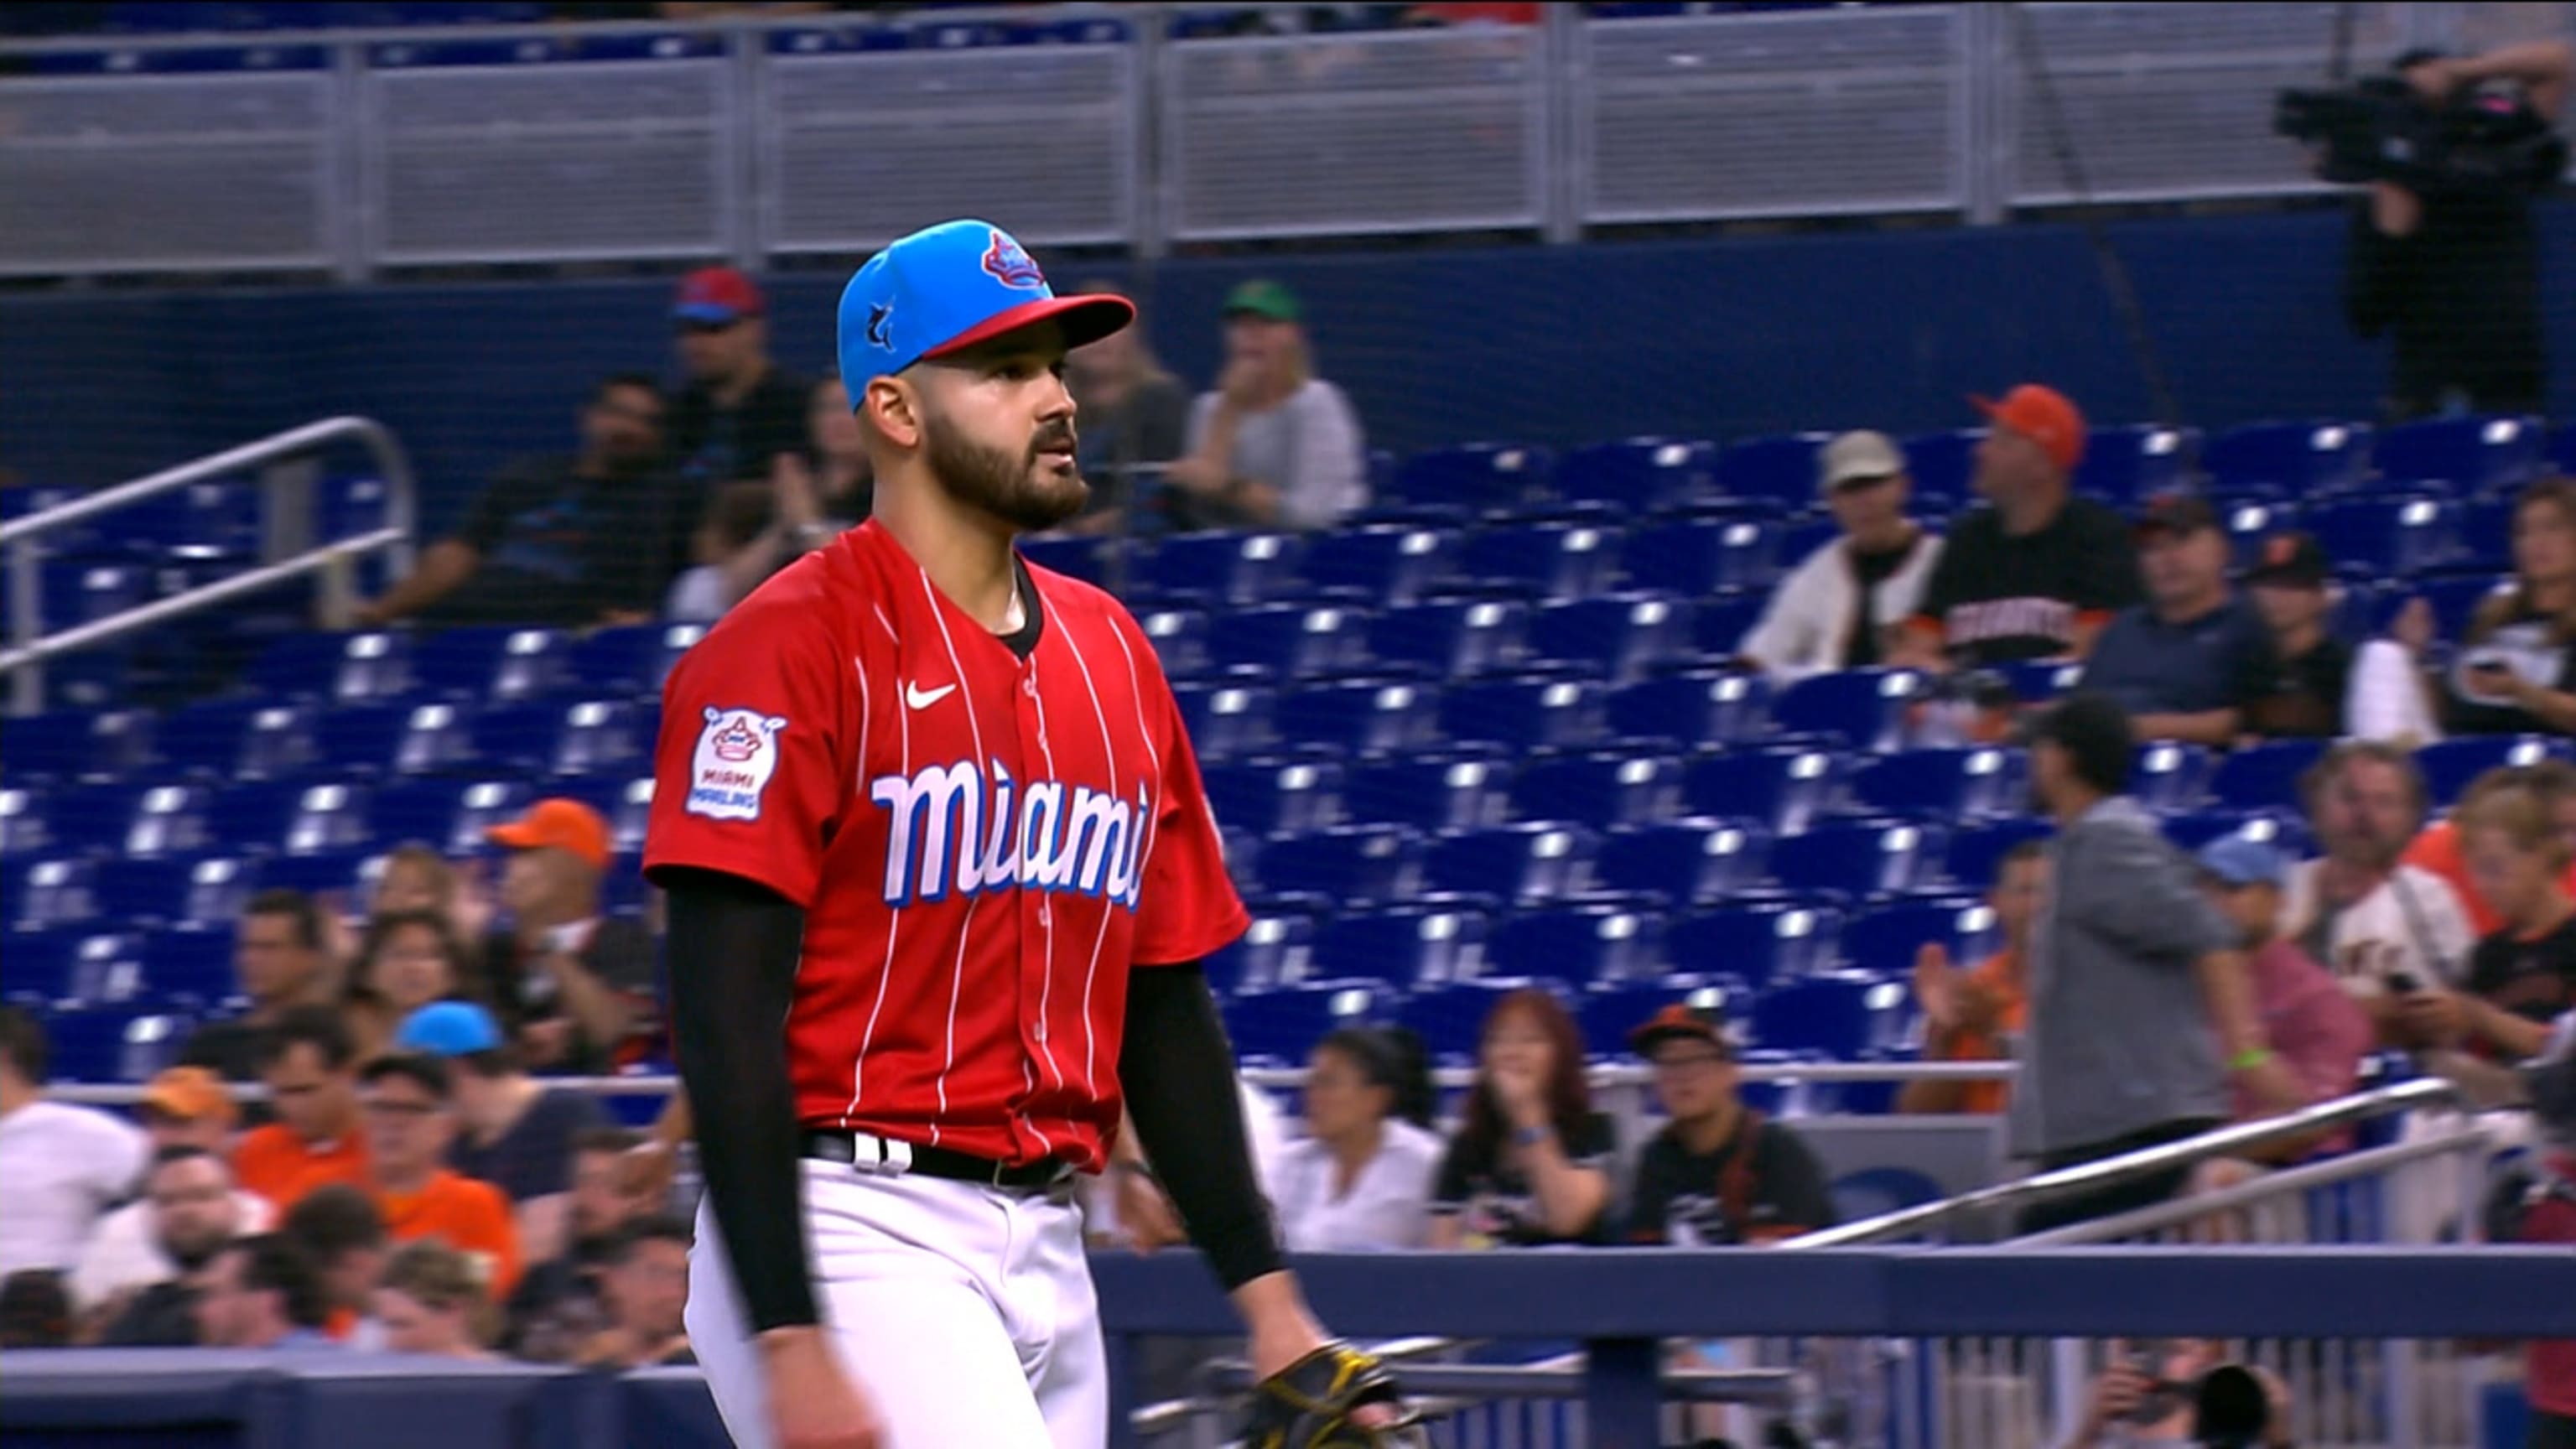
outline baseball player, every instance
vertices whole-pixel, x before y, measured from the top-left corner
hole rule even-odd
[[[1199,963],[1245,928],[1190,746],[1154,652],[1128,612],[1098,589],[1027,564],[1012,538],[1071,519],[1085,503],[1064,354],[1130,324],[1135,309],[1119,296],[1056,297],[1022,246],[990,223],[954,220],[898,240],[858,270],[838,306],[838,355],[876,476],[873,518],[775,576],[716,625],[669,678],[645,869],[667,893],[673,1030],[705,1174],[686,1325],[727,1428],[744,1449],[1068,1449],[1105,1443],[1108,1376],[1072,1180],[1104,1166],[1125,1105],[1185,1224],[1245,1316],[1256,1373],[1255,1442],[1304,1444],[1356,1423],[1360,1442],[1411,1442],[1411,1420],[1383,1368],[1320,1330],[1288,1272],[1247,1155],[1231,1051]]]

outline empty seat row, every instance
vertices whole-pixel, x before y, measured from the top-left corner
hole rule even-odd
[[[252,781],[225,787],[201,783],[84,785],[61,791],[0,790],[0,843],[7,858],[104,856],[132,860],[210,855],[315,857],[385,848],[414,839],[459,856],[483,849],[485,829],[516,817],[547,794],[571,796],[597,808],[610,823],[613,844],[622,856],[641,848],[654,783],[649,776],[563,778],[405,779],[374,786],[359,782]]]

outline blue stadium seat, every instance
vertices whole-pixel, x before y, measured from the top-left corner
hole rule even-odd
[[[1277,534],[1197,533],[1166,537],[1139,560],[1140,581],[1162,596],[1205,604],[1244,605],[1265,602],[1284,595],[1293,584],[1302,542],[1295,537]]]
[[[1402,825],[1429,832],[1478,828],[1502,823],[1507,817],[1510,770],[1501,752],[1444,751],[1428,757],[1413,753],[1361,764],[1350,770],[1341,805],[1352,822]]]
[[[306,855],[270,857],[259,864],[261,889],[291,889],[318,896],[338,894],[360,902],[371,888],[370,867],[381,867],[381,860],[371,848],[318,852]],[[389,846],[407,843],[398,837],[386,842]]]
[[[2018,751],[1989,747],[1915,749],[1884,756],[1859,769],[1850,783],[1856,801],[1870,810],[1894,816],[1954,822],[2016,814],[2026,811],[2025,757]]]
[[[1432,1060],[1443,1065],[1463,1065],[1472,1061],[1480,1050],[1484,1028],[1495,1007],[1511,992],[1536,988],[1562,994],[1557,982],[1524,978],[1492,977],[1444,985],[1414,994],[1401,1002],[1396,1009],[1397,1022],[1416,1033]]]
[[[1983,891],[1993,885],[2003,857],[2024,841],[2046,838],[2054,833],[2052,824],[2042,817],[2028,816],[1967,825],[1952,834],[1945,859],[1945,872],[1952,881],[1969,890]]]
[[[1406,505],[1457,510],[1467,518],[1505,510],[1544,496],[1553,471],[1554,457],[1546,448],[1518,444],[1478,443],[1417,453],[1406,458],[1397,473],[1392,489],[1393,501]]]
[[[51,792],[48,825],[53,850],[63,855],[102,854],[122,851],[146,787],[131,781],[100,781]]]
[[[1738,673],[1694,672],[1645,680],[1613,690],[1605,699],[1605,718],[1614,740],[1693,748],[1756,740],[1769,730],[1772,689],[1762,676]]]
[[[154,733],[154,716],[139,710],[63,710],[0,720],[0,766],[10,781],[70,781],[124,776],[147,765]]]
[[[130,1007],[119,1005],[60,1011],[49,1015],[46,1025],[53,1051],[53,1074],[62,1081],[93,1084],[142,1082],[174,1062],[192,1024],[188,1017],[165,1013],[136,1014]]]
[[[480,767],[475,732],[476,706],[464,701],[423,702],[415,699],[379,701],[341,706],[324,716],[317,727],[323,756],[336,768],[360,778],[468,773]]]
[[[371,841],[368,793],[363,785],[249,782],[229,788],[217,799],[213,818],[223,848],[300,855],[356,849]]]
[[[1570,821],[1599,831],[1623,825],[1641,825],[1672,818],[1680,813],[1682,769],[1678,759],[1648,755],[1599,753],[1540,757],[1523,766],[1510,787],[1511,815],[1525,821]]]
[[[53,933],[52,951],[39,955],[39,970],[53,973],[53,985],[44,993],[53,1001],[89,1006],[116,1004],[129,1011],[150,997],[142,966],[143,936],[131,930],[110,929]]]
[[[1216,613],[1210,623],[1207,642],[1211,662],[1218,670],[1246,670],[1270,683],[1347,674],[1367,663],[1365,612],[1346,607],[1313,607],[1291,604],[1247,608]]]
[[[1573,450],[1560,460],[1555,475],[1555,493],[1562,499],[1604,503],[1626,512],[1643,514],[1716,494],[1716,447],[1705,441],[1656,438],[1639,438]]]
[[[2490,492],[2518,487],[2537,476],[2546,463],[2544,425],[2534,419],[2507,417],[2429,418],[2394,426],[2381,433],[2372,455],[2375,468],[2386,479],[2402,481],[2437,481],[2465,492]]]
[[[1578,894],[1589,887],[1591,863],[1599,842],[1592,832],[1571,826],[1546,822],[1528,822],[1446,834],[1434,840],[1424,860],[1423,885],[1431,891],[1492,899],[1506,905],[1554,901]]]
[[[1652,525],[1630,533],[1621,551],[1622,567],[1631,586],[1695,599],[1719,592],[1768,589],[1777,579],[1779,570],[1779,531],[1776,525],[1759,520],[1694,518]]]
[[[1664,957],[1674,971],[1695,974],[1723,974],[1745,981],[1758,989],[1808,976],[1832,966],[1842,925],[1841,911],[1795,904],[1770,903],[1717,909],[1678,917],[1667,928]]]
[[[1302,1065],[1318,1039],[1345,1025],[1382,1024],[1392,1019],[1396,997],[1379,982],[1362,982],[1316,983],[1237,996],[1222,1005],[1228,1034],[1242,1060],[1254,1063]]]
[[[483,832],[518,816],[536,797],[533,787],[522,780],[461,781],[449,779],[424,779],[393,784],[380,791],[373,802],[372,813],[375,837],[385,842],[421,841],[455,857],[479,856],[489,849]]]
[[[2419,495],[2348,499],[2324,503],[2310,510],[2306,522],[2329,558],[2339,567],[2356,569],[2375,577],[2402,577],[2449,564],[2458,554],[2458,507],[2442,497]]]
[[[1435,987],[1476,974],[1488,928],[1487,918],[1479,911],[1435,908],[1404,908],[1338,915],[1327,918],[1316,935],[1308,969],[1319,980],[1371,979],[1405,991]]]
[[[1984,435],[1981,429],[1963,429],[1910,436],[1901,441],[1918,509],[1955,510],[1973,502],[1974,454]]]
[[[152,575],[144,566],[91,558],[53,559],[41,564],[41,618],[50,630],[95,621],[139,607],[152,597]]]
[[[533,701],[487,709],[475,718],[472,729],[475,767],[487,771],[518,771],[540,775],[624,777],[651,770],[660,709],[621,700],[595,700],[572,703]]]
[[[12,933],[82,925],[96,919],[99,913],[93,888],[96,866],[88,860],[73,858],[11,860],[0,867],[0,930]],[[1,967],[14,982],[18,967],[12,962]],[[0,958],[14,956],[18,948],[14,943]]]
[[[2502,580],[2495,574],[2473,575],[2441,576],[2419,580],[2411,587],[2394,591],[2395,595],[2424,598],[2436,619],[2440,639],[2461,641],[2477,611],[2497,590]]]
[[[1530,658],[1539,666],[1561,666],[1613,682],[1639,679],[1664,666],[1691,658],[1690,615],[1685,605],[1665,597],[1627,593],[1547,604],[1533,612],[1529,630]]]
[[[2367,426],[2336,422],[2300,421],[2254,424],[2232,429],[2210,440],[2201,464],[2221,491],[2245,485],[2272,485],[2294,498],[2336,488],[2359,478],[2369,454],[2372,432]]]
[[[1416,832],[1392,825],[1344,826],[1268,839],[1261,845],[1260,878],[1267,891],[1313,893],[1336,902],[1354,905],[1413,897],[1421,875],[1422,843]]]
[[[1470,676],[1514,667],[1525,661],[1529,613],[1527,605],[1509,600],[1446,600],[1391,608],[1379,612],[1368,622],[1368,654],[1381,665],[1416,668],[1436,679]]]
[[[658,696],[672,667],[705,633],[704,626],[693,624],[650,624],[602,629],[574,644],[569,660],[569,683],[601,696],[625,694]]]
[[[1206,794],[1217,819],[1226,826],[1262,835],[1303,832],[1328,828],[1338,822],[1342,766],[1326,761],[1311,763],[1252,762],[1209,766],[1203,773]]]
[[[1438,714],[1435,691],[1413,684],[1356,682],[1305,687],[1281,696],[1274,713],[1275,734],[1284,746],[1319,750],[1336,757],[1414,751],[1436,743]]]
[[[2167,741],[2143,743],[2137,749],[2128,793],[2150,809],[2173,814],[2196,808],[2203,802],[2215,765],[2213,755],[2206,747]]]
[[[1588,597],[1605,591],[1617,566],[1619,532],[1588,523],[1526,523],[1480,530],[1469,536],[1459,551],[1457,570],[1460,585],[1483,594],[1539,601]]]
[[[188,999],[203,1007],[217,1006],[242,996],[236,969],[232,920],[225,918],[218,929],[162,930],[143,941],[141,955],[142,976],[152,996],[163,1000]]]
[[[294,634],[276,641],[252,666],[249,683],[263,698],[318,699],[344,703],[391,699],[413,688],[412,643],[407,636],[378,632],[351,634]]]
[[[2492,769],[2533,764],[2547,757],[2576,762],[2576,745],[2566,740],[2527,735],[2454,738],[2419,748],[2415,757],[2436,808],[2448,808],[2477,777]]]
[[[1760,621],[1771,596],[1768,590],[1746,590],[1702,599],[1696,607],[1692,633],[1695,650],[1704,657],[1721,661],[1737,656],[1746,638]]]
[[[260,881],[257,862],[229,856],[173,856],[110,859],[100,864],[96,880],[96,898],[102,915],[124,926],[151,928],[230,927]]]
[[[436,694],[476,701],[513,701],[539,698],[568,684],[570,647],[565,636],[553,630],[498,626],[451,629],[423,640],[414,650],[413,667],[418,685]]]
[[[1320,534],[1308,541],[1299,564],[1299,576],[1306,587],[1336,597],[1349,597],[1373,607],[1415,603],[1451,571],[1460,537],[1452,531],[1408,526],[1370,526]]]
[[[2185,482],[2189,455],[2199,450],[2198,430],[2177,430],[2151,425],[2097,428],[2089,432],[2075,479],[2077,488],[2125,510],[2153,494],[2180,486]]]
[[[1685,765],[1684,806],[1694,815],[1755,820],[1774,832],[1798,830],[1837,803],[1845,774],[1844,760],[1832,752],[1808,746],[1784,744],[1727,749],[1695,756]]]
[[[1602,701],[1599,687],[1584,682],[1505,679],[1462,684],[1445,691],[1439,703],[1438,718],[1441,732],[1452,741],[1495,744],[1523,751],[1580,747],[1598,740],[1602,733]]]
[[[1239,758],[1258,752],[1270,742],[1274,698],[1270,690],[1235,686],[1181,686],[1174,688],[1177,706],[1196,752],[1203,762]]]
[[[1923,679],[1916,671],[1901,669],[1863,669],[1812,676],[1794,683],[1774,696],[1773,719],[1786,731],[1837,737],[1852,747],[1880,752],[1898,747],[1903,739],[1909,709]]]
[[[320,761],[315,709],[306,704],[274,704],[251,700],[222,700],[191,705],[169,715],[158,730],[157,749],[164,763],[188,775],[220,780],[280,778],[308,770]]]
[[[1869,1051],[1889,1049],[1901,1043],[1908,993],[1904,985],[1857,972],[1828,971],[1786,981],[1766,992],[1753,1004],[1751,1030],[1754,1040],[1764,1049],[1814,1051],[1836,1060],[1857,1060]]]
[[[1885,905],[1858,914],[1843,926],[1840,941],[1840,958],[1858,970],[1901,978],[1913,970],[1921,946],[1936,943],[1945,949],[1955,967],[1972,968],[2000,947],[2002,938],[1994,911],[1983,903],[1952,900],[1929,900]]]
[[[1593,868],[1596,885],[1603,891],[1652,898],[1673,908],[1725,900],[1760,887],[1766,879],[1770,832],[1752,822],[1692,817],[1609,832],[1603,839]]]
[[[2576,423],[2562,423],[2552,434],[2546,446],[2548,463],[2558,474],[2576,476]]]
[[[2180,849],[2192,853],[2224,835],[2240,833],[2276,846],[2296,858],[2313,853],[2312,835],[2302,815],[2285,811],[2245,811],[2214,809],[2169,815],[2160,822],[2165,835]]]
[[[2228,499],[2215,504],[2229,542],[2233,568],[2248,571],[2260,564],[2266,541],[2276,535],[2298,529],[2300,522],[2299,510],[2293,504],[2253,499]]]
[[[1844,893],[1859,898],[1918,893],[1940,883],[1947,832],[1941,825],[1873,819],[1848,819],[1817,823],[1801,833],[1780,835],[1772,844],[1769,863],[1773,878],[1790,890],[1814,894]]]
[[[1168,679],[1176,680],[1195,679],[1215,669],[1208,650],[1209,616],[1205,611],[1189,608],[1166,608],[1140,612],[1137,621],[1151,643]]]
[[[1020,552],[1031,565],[1097,586],[1104,586],[1109,572],[1110,541],[1099,537],[1055,535],[1025,539],[1019,543]]]
[[[32,857],[52,847],[55,843],[50,825],[47,797],[40,792],[11,787],[0,789],[0,859],[14,860]]]
[[[2208,784],[2210,797],[2218,806],[2245,811],[2273,809],[2301,809],[2300,778],[2323,755],[2327,740],[2283,739],[2237,748],[2219,763]]]
[[[1492,972],[1511,977],[1549,976],[1580,983],[1651,980],[1660,972],[1665,922],[1660,914],[1602,905],[1574,905],[1517,912],[1493,925],[1488,931],[1483,957]]]
[[[2514,568],[2511,542],[2516,503],[2513,498],[2483,498],[2464,501],[2460,513],[2458,566],[2498,576],[2509,572]]]
[[[1726,446],[1718,461],[1717,483],[1726,497],[1776,501],[1792,511],[1803,510],[1815,501],[1818,489],[1818,453],[1833,435],[1825,432],[1799,432],[1742,439]]]
[[[1306,977],[1314,938],[1314,917],[1304,911],[1267,908],[1257,903],[1251,905],[1251,920],[1242,936],[1204,960],[1210,986],[1221,998],[1249,992],[1268,991]]]
[[[1748,1005],[1753,993],[1739,982],[1721,979],[1684,977],[1601,984],[1581,994],[1574,1006],[1590,1057],[1634,1060],[1628,1035],[1666,1006],[1679,1002],[1717,1012],[1730,1020]]]
[[[2084,667],[2079,663],[2057,662],[2033,660],[2008,663],[1996,667],[1995,671],[2011,684],[2016,697],[2025,703],[2045,703],[2059,698],[2078,687]]]
[[[145,788],[118,838],[117,850],[125,856],[138,858],[188,855],[262,839],[239,829],[235,821],[218,813],[214,786],[172,783]],[[290,787],[252,784],[243,790],[276,790]]]
[[[646,842],[655,782],[649,775],[615,783],[609,800],[599,807],[610,826],[612,848],[620,858],[640,859]]]

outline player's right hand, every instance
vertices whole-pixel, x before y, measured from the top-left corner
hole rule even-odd
[[[883,1428],[865,1392],[844,1369],[820,1328],[779,1331],[762,1337],[770,1414],[777,1449],[890,1449]]]

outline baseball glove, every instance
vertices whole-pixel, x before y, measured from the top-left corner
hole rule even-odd
[[[1417,1413],[1406,1406],[1394,1377],[1380,1360],[1344,1342],[1333,1341],[1256,1385],[1243,1436],[1244,1449],[1430,1449]],[[1383,1424],[1365,1425],[1352,1422],[1353,1412],[1365,1405],[1385,1405],[1392,1414]]]

